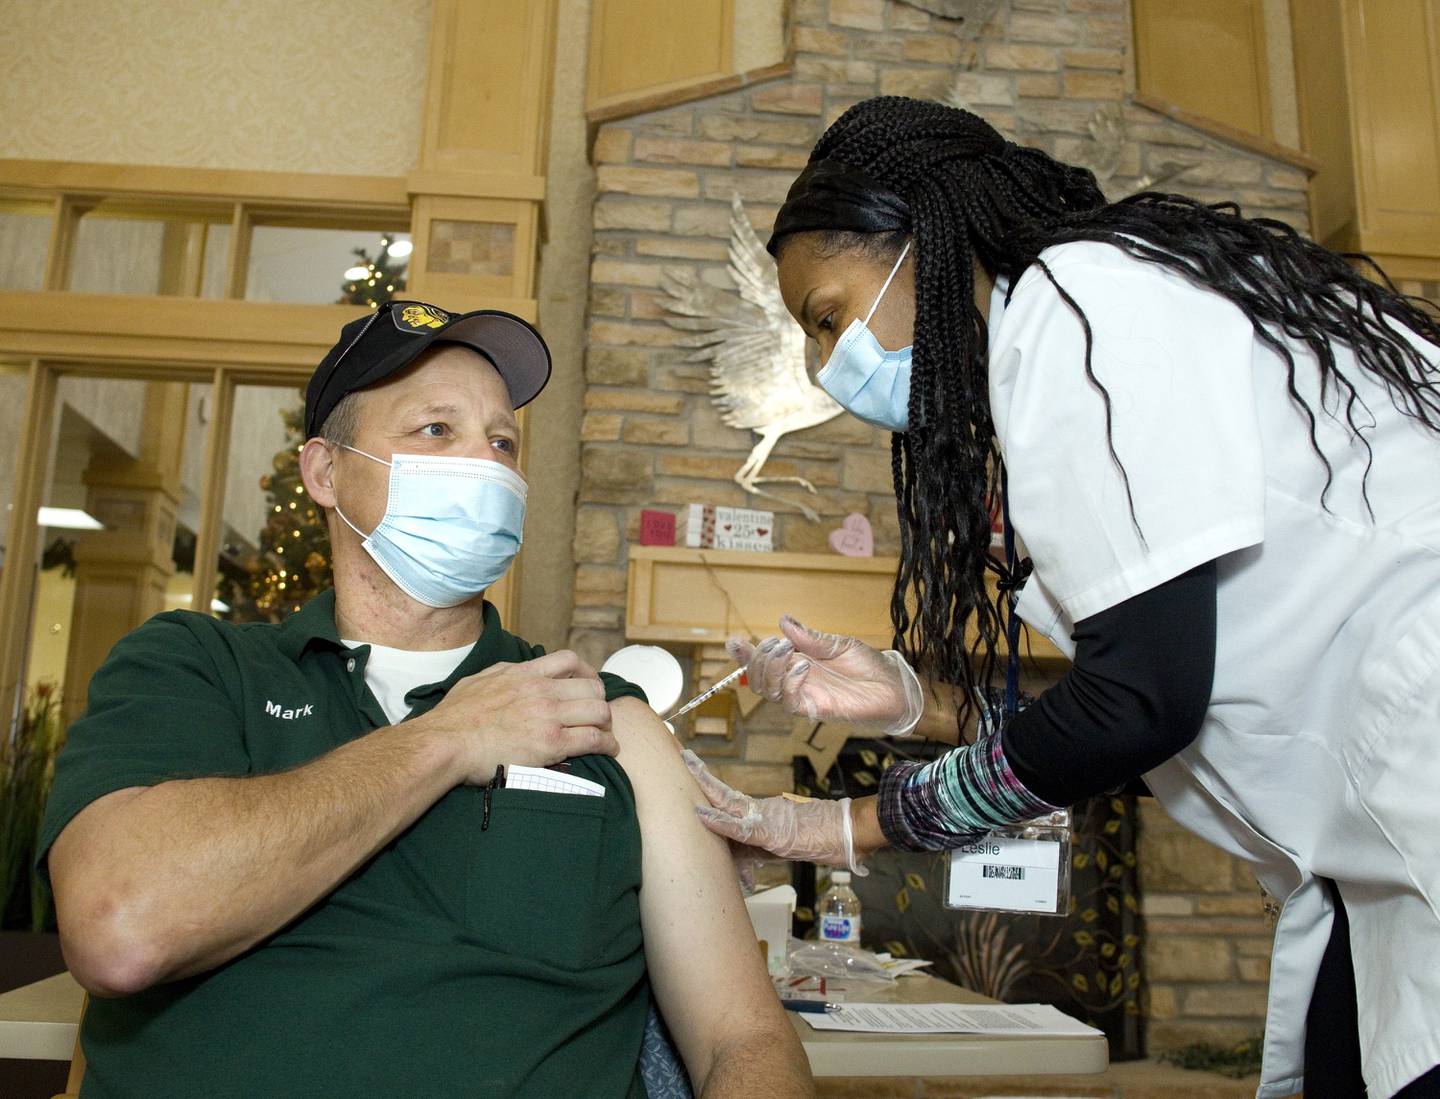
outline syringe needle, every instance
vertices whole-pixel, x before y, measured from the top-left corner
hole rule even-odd
[[[734,670],[712,686],[689,701],[666,717],[664,721],[671,721],[695,708],[720,691],[738,680],[744,673],[746,669],[742,666]]]

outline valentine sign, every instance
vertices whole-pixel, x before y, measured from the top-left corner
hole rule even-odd
[[[828,543],[833,551],[843,555],[855,557],[870,557],[874,555],[873,531],[865,515],[858,513],[851,513],[844,519],[841,527],[828,535]]]
[[[768,511],[696,504],[690,504],[686,532],[686,546],[694,548],[737,549],[769,552],[773,549],[773,528],[774,514]]]
[[[676,537],[676,517],[673,513],[650,510],[641,510],[640,523],[640,544],[648,546],[674,546]]]

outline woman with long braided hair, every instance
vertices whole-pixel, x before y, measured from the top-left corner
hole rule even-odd
[[[1440,612],[1440,326],[1425,305],[1280,223],[1162,193],[1107,203],[1090,172],[1009,142],[974,114],[933,103],[883,96],[848,109],[822,137],[778,214],[770,243],[788,309],[820,349],[819,384],[856,416],[891,430],[901,549],[892,609],[896,648],[880,653],[854,639],[814,633],[789,617],[761,644],[731,643],[755,690],[795,712],[893,736],[921,732],[958,745],[933,762],[892,767],[875,797],[834,803],[747,798],[691,762],[713,806],[699,811],[713,830],[778,854],[851,867],[874,849],[947,850],[1142,777],[1174,818],[1252,865],[1265,890],[1285,902],[1277,930],[1261,1095],[1360,1095],[1440,1096]],[[1022,710],[996,656],[1013,610],[1074,659],[1063,679]],[[1016,549],[1005,568],[990,558],[992,506],[1001,500]],[[997,599],[986,585],[987,568],[1002,572]]]

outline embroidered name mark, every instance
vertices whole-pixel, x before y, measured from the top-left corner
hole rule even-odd
[[[313,711],[313,704],[308,704],[302,707],[292,708],[283,708],[277,703],[267,700],[265,704],[265,710],[268,715],[275,716],[287,720],[291,720],[311,715]]]

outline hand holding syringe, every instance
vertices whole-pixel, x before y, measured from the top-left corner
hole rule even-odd
[[[753,644],[737,637],[730,640],[726,647],[733,659],[745,666],[750,689],[764,698],[781,703],[787,711],[815,721],[835,721],[867,735],[905,736],[914,729],[924,710],[924,693],[917,675],[897,650],[879,651],[856,638],[810,630],[787,614],[780,619],[781,634]]]

